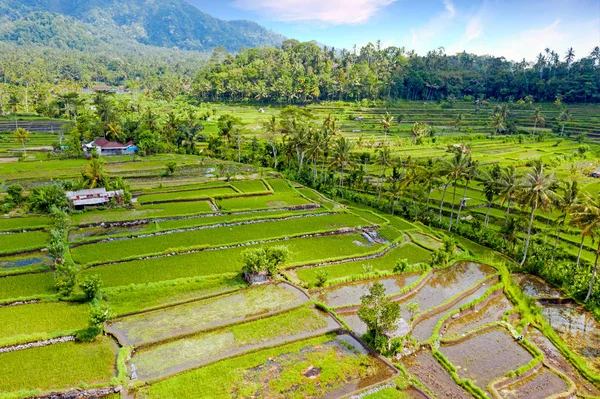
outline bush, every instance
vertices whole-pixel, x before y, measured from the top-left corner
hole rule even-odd
[[[33,188],[28,198],[29,207],[33,212],[46,213],[46,214],[51,212],[52,206],[61,209],[68,206],[68,201],[64,190],[62,186],[57,184],[50,184]]]
[[[58,291],[61,296],[70,296],[73,292],[76,285],[76,280],[78,271],[78,267],[71,262],[64,262],[66,263],[56,265],[55,285]]]
[[[322,287],[326,284],[329,275],[327,271],[323,270],[319,270],[316,274],[316,280],[315,285],[318,287]]]
[[[85,295],[87,300],[91,300],[97,297],[98,294],[102,285],[102,282],[100,276],[96,274],[86,276],[79,284],[80,289],[81,288]]]
[[[98,328],[94,327],[88,327],[88,328],[78,331],[76,335],[76,340],[80,342],[91,342],[95,340],[97,336],[101,334],[102,331]]]
[[[101,304],[93,307],[90,313],[89,323],[89,327],[98,329],[103,332],[105,322],[113,318],[114,314],[111,309],[107,304]]]
[[[393,270],[396,273],[403,273],[410,265],[410,264],[407,259],[399,259],[401,260],[397,260],[396,265]]]
[[[7,202],[11,202],[17,205],[19,205],[23,202],[24,198],[23,193],[23,187],[19,184],[11,184],[7,189],[8,196],[7,201]]]

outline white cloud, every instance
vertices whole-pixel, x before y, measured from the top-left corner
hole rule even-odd
[[[455,6],[451,0],[443,0],[445,10],[433,17],[423,25],[417,28],[411,28],[411,43],[412,47],[422,50],[431,50],[429,43],[435,37],[444,32],[448,25],[454,18],[456,14]]]
[[[268,18],[275,20],[287,22],[302,21],[310,21],[322,23],[330,25],[359,24],[367,21],[383,8],[395,2],[397,0],[236,0],[233,4],[237,7],[262,13]]]
[[[600,20],[575,21],[564,22],[557,18],[555,21],[541,28],[535,29],[526,29],[503,38],[483,44],[479,41],[471,43],[463,42],[461,47],[453,46],[453,53],[464,50],[478,54],[487,54],[504,57],[509,60],[517,61],[524,58],[530,61],[534,60],[536,55],[541,52],[547,47],[559,53],[562,59],[569,47],[573,47],[577,58],[587,56],[594,46],[598,45],[598,39],[600,35]]]
[[[483,32],[483,26],[481,21],[481,17],[479,15],[470,19],[465,30],[465,38],[467,42],[474,40],[480,37]]]

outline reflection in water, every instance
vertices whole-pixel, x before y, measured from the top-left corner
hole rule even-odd
[[[51,259],[41,253],[36,253],[38,254],[32,256],[26,257],[9,257],[0,259],[0,269],[8,269],[25,267],[35,265],[50,265]]]
[[[561,303],[554,303],[547,301],[540,301],[543,315],[549,323],[560,335],[570,348],[589,359],[591,366],[600,372],[600,324],[594,318],[590,312],[573,302]]]
[[[98,237],[129,233],[134,233],[146,228],[147,224],[138,224],[140,225],[124,226],[120,226],[104,227],[100,226],[94,227],[78,228],[70,231],[68,237],[70,242],[81,240],[90,237]]]
[[[417,281],[420,275],[419,273],[407,273],[399,276],[377,279],[355,283],[321,291],[315,294],[319,301],[325,302],[329,306],[333,307],[346,306],[360,303],[361,296],[367,294],[371,286],[374,282],[378,282],[384,285],[387,295],[392,295],[398,293],[405,287]]]
[[[544,281],[544,280],[536,276],[523,273],[513,274],[514,279],[520,287],[524,293],[530,297],[538,299],[539,298],[559,298],[564,296],[561,290]]]

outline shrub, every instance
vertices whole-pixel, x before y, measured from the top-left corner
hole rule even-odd
[[[315,285],[318,287],[323,287],[326,283],[328,279],[329,275],[329,273],[327,271],[323,270],[318,270],[316,274],[316,280]]]
[[[85,295],[87,300],[91,300],[97,297],[98,294],[102,285],[101,277],[97,274],[96,274],[86,276],[79,284],[80,289],[81,288]]]
[[[56,265],[55,284],[58,291],[61,296],[70,296],[73,292],[76,285],[76,279],[78,271],[79,271],[77,266],[71,262],[67,262]]]
[[[92,307],[90,314],[89,323],[89,328],[96,328],[103,332],[105,322],[113,318],[114,314],[111,309],[107,304],[100,304],[100,305]]]
[[[401,260],[397,260],[396,265],[393,270],[396,273],[403,273],[410,265],[410,264],[407,259],[399,259]]]
[[[8,197],[10,198],[7,198],[7,202],[11,202],[17,205],[19,205],[23,202],[24,198],[23,193],[23,187],[19,184],[11,184],[7,189]]]
[[[285,246],[275,246],[268,248],[253,248],[244,250],[241,254],[242,261],[244,265],[241,271],[246,275],[251,275],[266,272],[271,276],[277,274],[279,266],[287,260],[289,256],[289,249]]]
[[[101,334],[101,330],[95,327],[88,327],[88,328],[78,331],[76,335],[76,340],[80,342],[91,342],[95,340],[97,336]]]
[[[64,208],[68,206],[68,201],[63,187],[57,184],[50,184],[33,188],[28,198],[29,207],[32,211],[42,213],[50,213],[53,206],[60,209]]]

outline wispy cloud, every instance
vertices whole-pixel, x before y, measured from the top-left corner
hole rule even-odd
[[[454,4],[451,0],[443,0],[444,7],[444,11],[436,15],[420,27],[411,29],[411,45],[416,48],[423,48],[429,46],[429,42],[434,38],[443,32],[456,15],[456,10]]]
[[[469,20],[467,24],[465,31],[465,38],[467,42],[474,40],[480,37],[483,32],[483,27],[481,17],[478,15]]]
[[[273,20],[288,22],[303,21],[310,21],[330,25],[359,24],[366,22],[370,19],[379,11],[385,7],[395,2],[397,0],[235,0],[234,5],[239,8],[256,11]]]
[[[483,43],[476,41],[472,43],[465,43],[463,48],[454,47],[452,52],[465,50],[469,52],[502,56],[510,60],[516,61],[524,58],[530,61],[534,59],[537,53],[543,52],[546,47],[556,50],[563,58],[568,47],[573,47],[577,58],[587,56],[593,47],[597,45],[600,34],[600,20],[596,19],[585,21],[563,21],[559,18],[541,28],[518,31],[513,34],[491,42]],[[581,32],[588,32],[582,35]]]

